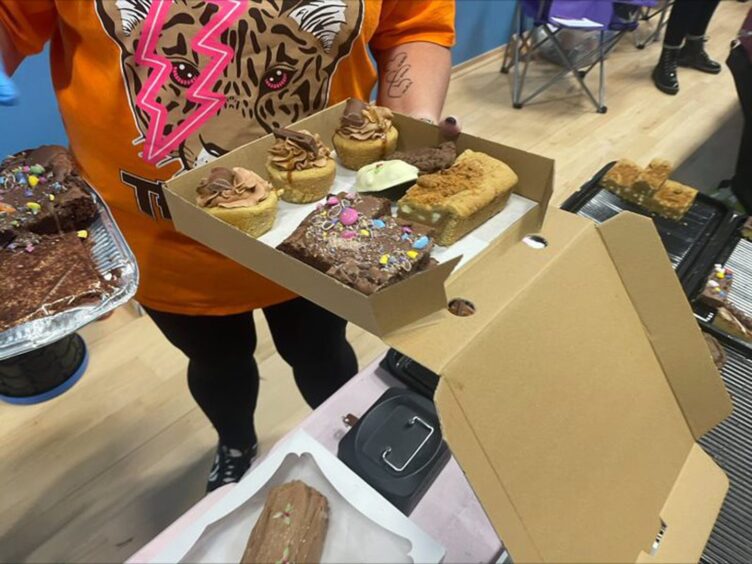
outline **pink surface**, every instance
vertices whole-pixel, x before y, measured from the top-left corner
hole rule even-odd
[[[502,551],[502,545],[459,466],[452,458],[410,516],[414,522],[446,547],[445,562],[495,562]],[[297,429],[303,429],[332,452],[336,454],[338,443],[347,430],[342,421],[342,417],[350,413],[359,417],[390,387],[402,385],[378,367],[379,359],[356,376],[325,403],[301,423]],[[204,498],[152,541],[131,557],[128,562],[134,563],[149,562],[169,544],[171,540],[225,495],[232,491],[233,486],[226,486]]]

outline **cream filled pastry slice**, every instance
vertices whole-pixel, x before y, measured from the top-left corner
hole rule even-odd
[[[197,189],[196,204],[211,214],[256,238],[269,231],[272,227],[276,218],[278,201],[277,194],[269,183],[254,172],[238,167],[231,169],[218,167],[211,170],[210,174],[201,181]]]

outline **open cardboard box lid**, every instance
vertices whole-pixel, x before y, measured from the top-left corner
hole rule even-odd
[[[212,167],[245,167],[267,177],[265,163],[275,137],[268,135],[235,150],[204,166],[185,173],[165,183],[165,191],[171,215],[177,230],[376,335],[381,336],[442,309],[447,305],[445,283],[459,261],[459,257],[442,263],[436,267],[420,273],[370,296],[365,295],[352,288],[250,236],[204,211],[195,205],[196,188]],[[458,152],[471,149],[484,152],[507,163],[517,174],[520,179],[514,193],[537,203],[488,245],[497,253],[520,240],[523,235],[539,228],[543,220],[552,191],[554,166],[552,160],[472,136],[463,134],[457,142]],[[436,145],[441,141],[437,127],[396,113],[394,123],[400,133],[398,149],[407,149]],[[320,134],[325,143],[329,144],[342,114],[344,105],[339,104],[293,124],[292,129],[304,129]],[[476,268],[482,261],[482,252],[460,271]]]
[[[386,342],[442,375],[435,398],[446,438],[514,561],[579,562],[661,562],[698,561],[729,487],[724,473],[694,441],[730,414],[731,403],[651,221],[627,212],[600,226],[574,215],[551,208],[541,233],[549,245],[538,251],[521,242],[508,249],[502,257],[487,256],[482,269],[461,271],[448,285],[449,296],[470,299],[478,309],[474,316],[461,318],[442,311],[431,324],[412,325],[386,337]],[[662,539],[656,550],[653,543],[663,529]]]

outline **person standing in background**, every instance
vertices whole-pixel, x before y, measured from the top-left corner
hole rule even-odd
[[[346,337],[346,321],[174,231],[160,182],[209,162],[239,146],[350,97],[368,100],[377,83],[379,104],[426,121],[438,122],[448,87],[454,31],[455,0],[1,0],[0,5],[0,55],[11,74],[23,57],[40,52],[49,41],[53,82],[72,151],[82,173],[108,203],[137,258],[142,276],[137,298],[169,341],[189,357],[188,384],[191,394],[218,432],[219,445],[206,490],[240,480],[257,452],[254,416],[259,388],[259,371],[252,354],[257,345],[252,310],[263,310],[279,355],[290,365],[302,396],[315,409],[357,372],[357,359]],[[373,67],[368,52],[373,52],[378,68]]]
[[[675,0],[666,28],[661,56],[652,74],[653,81],[658,89],[667,94],[674,95],[680,91],[677,71],[678,66],[690,68],[712,74],[720,73],[721,65],[709,57],[704,47],[706,30],[720,0]]]
[[[744,123],[735,174],[731,182],[731,191],[747,213],[752,215],[752,10],[750,10],[740,30],[738,40],[734,42],[727,63],[734,79],[742,111]]]

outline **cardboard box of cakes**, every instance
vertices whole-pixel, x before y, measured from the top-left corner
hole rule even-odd
[[[625,212],[601,225],[554,208],[547,209],[554,164],[547,159],[463,134],[456,147],[485,153],[508,164],[519,177],[515,195],[537,202],[495,229],[473,257],[450,276],[458,256],[368,296],[299,261],[209,215],[194,204],[196,188],[210,170],[195,170],[167,184],[168,201],[178,229],[380,336],[387,343],[442,376],[435,398],[445,437],[514,561],[657,562],[698,561],[729,487],[726,475],[695,442],[730,414],[731,403],[651,220]],[[274,140],[271,135],[220,158],[211,166],[244,167],[261,171]],[[431,126],[396,115],[400,149],[437,145],[437,130]],[[329,139],[338,126],[343,109],[339,105],[295,125]],[[458,307],[447,309],[447,299]],[[484,231],[495,218],[478,229]]]
[[[553,184],[553,162],[546,158],[464,134],[455,143],[461,160],[468,149],[492,157],[492,166],[509,166],[518,182],[508,184],[514,193],[505,195],[501,211],[488,219],[476,213],[479,225],[468,234],[449,246],[435,246],[429,231],[419,225],[385,217],[371,210],[379,207],[370,200],[359,203],[352,198],[357,174],[338,164],[333,185],[328,190],[335,198],[319,198],[317,202],[301,204],[278,201],[276,218],[270,230],[255,237],[230,223],[232,217],[214,213],[197,205],[197,188],[212,178],[212,170],[242,167],[266,179],[269,154],[276,141],[273,134],[234,150],[209,164],[186,173],[168,182],[165,187],[169,208],[176,227],[181,232],[377,335],[381,336],[447,307],[446,282],[453,270],[473,269],[481,262],[480,256],[489,253],[501,254],[525,235],[538,229],[545,215]],[[306,244],[288,243],[299,225],[317,209],[329,225],[332,219],[341,232],[332,229],[340,251],[347,244],[346,236],[365,237],[379,243],[378,236],[391,239],[393,229],[405,230],[398,239],[403,247],[390,252],[377,245],[377,253],[369,258],[371,271],[403,274],[376,291],[356,289],[359,278],[365,279],[363,265],[357,265],[354,284],[348,285],[325,273],[326,268],[314,268],[311,261],[303,262]],[[400,115],[394,115],[393,124],[399,135],[397,150],[409,150],[438,145],[440,141],[438,127]],[[329,147],[345,110],[344,102],[298,122],[290,129],[310,131]],[[345,207],[355,207],[357,224],[341,230],[348,219]],[[285,174],[273,174],[271,180],[284,182]],[[428,268],[429,253],[439,263]],[[504,181],[503,171],[490,179]],[[409,276],[398,268],[406,263]],[[284,242],[287,252],[276,249]],[[496,202],[489,200],[492,209]]]

